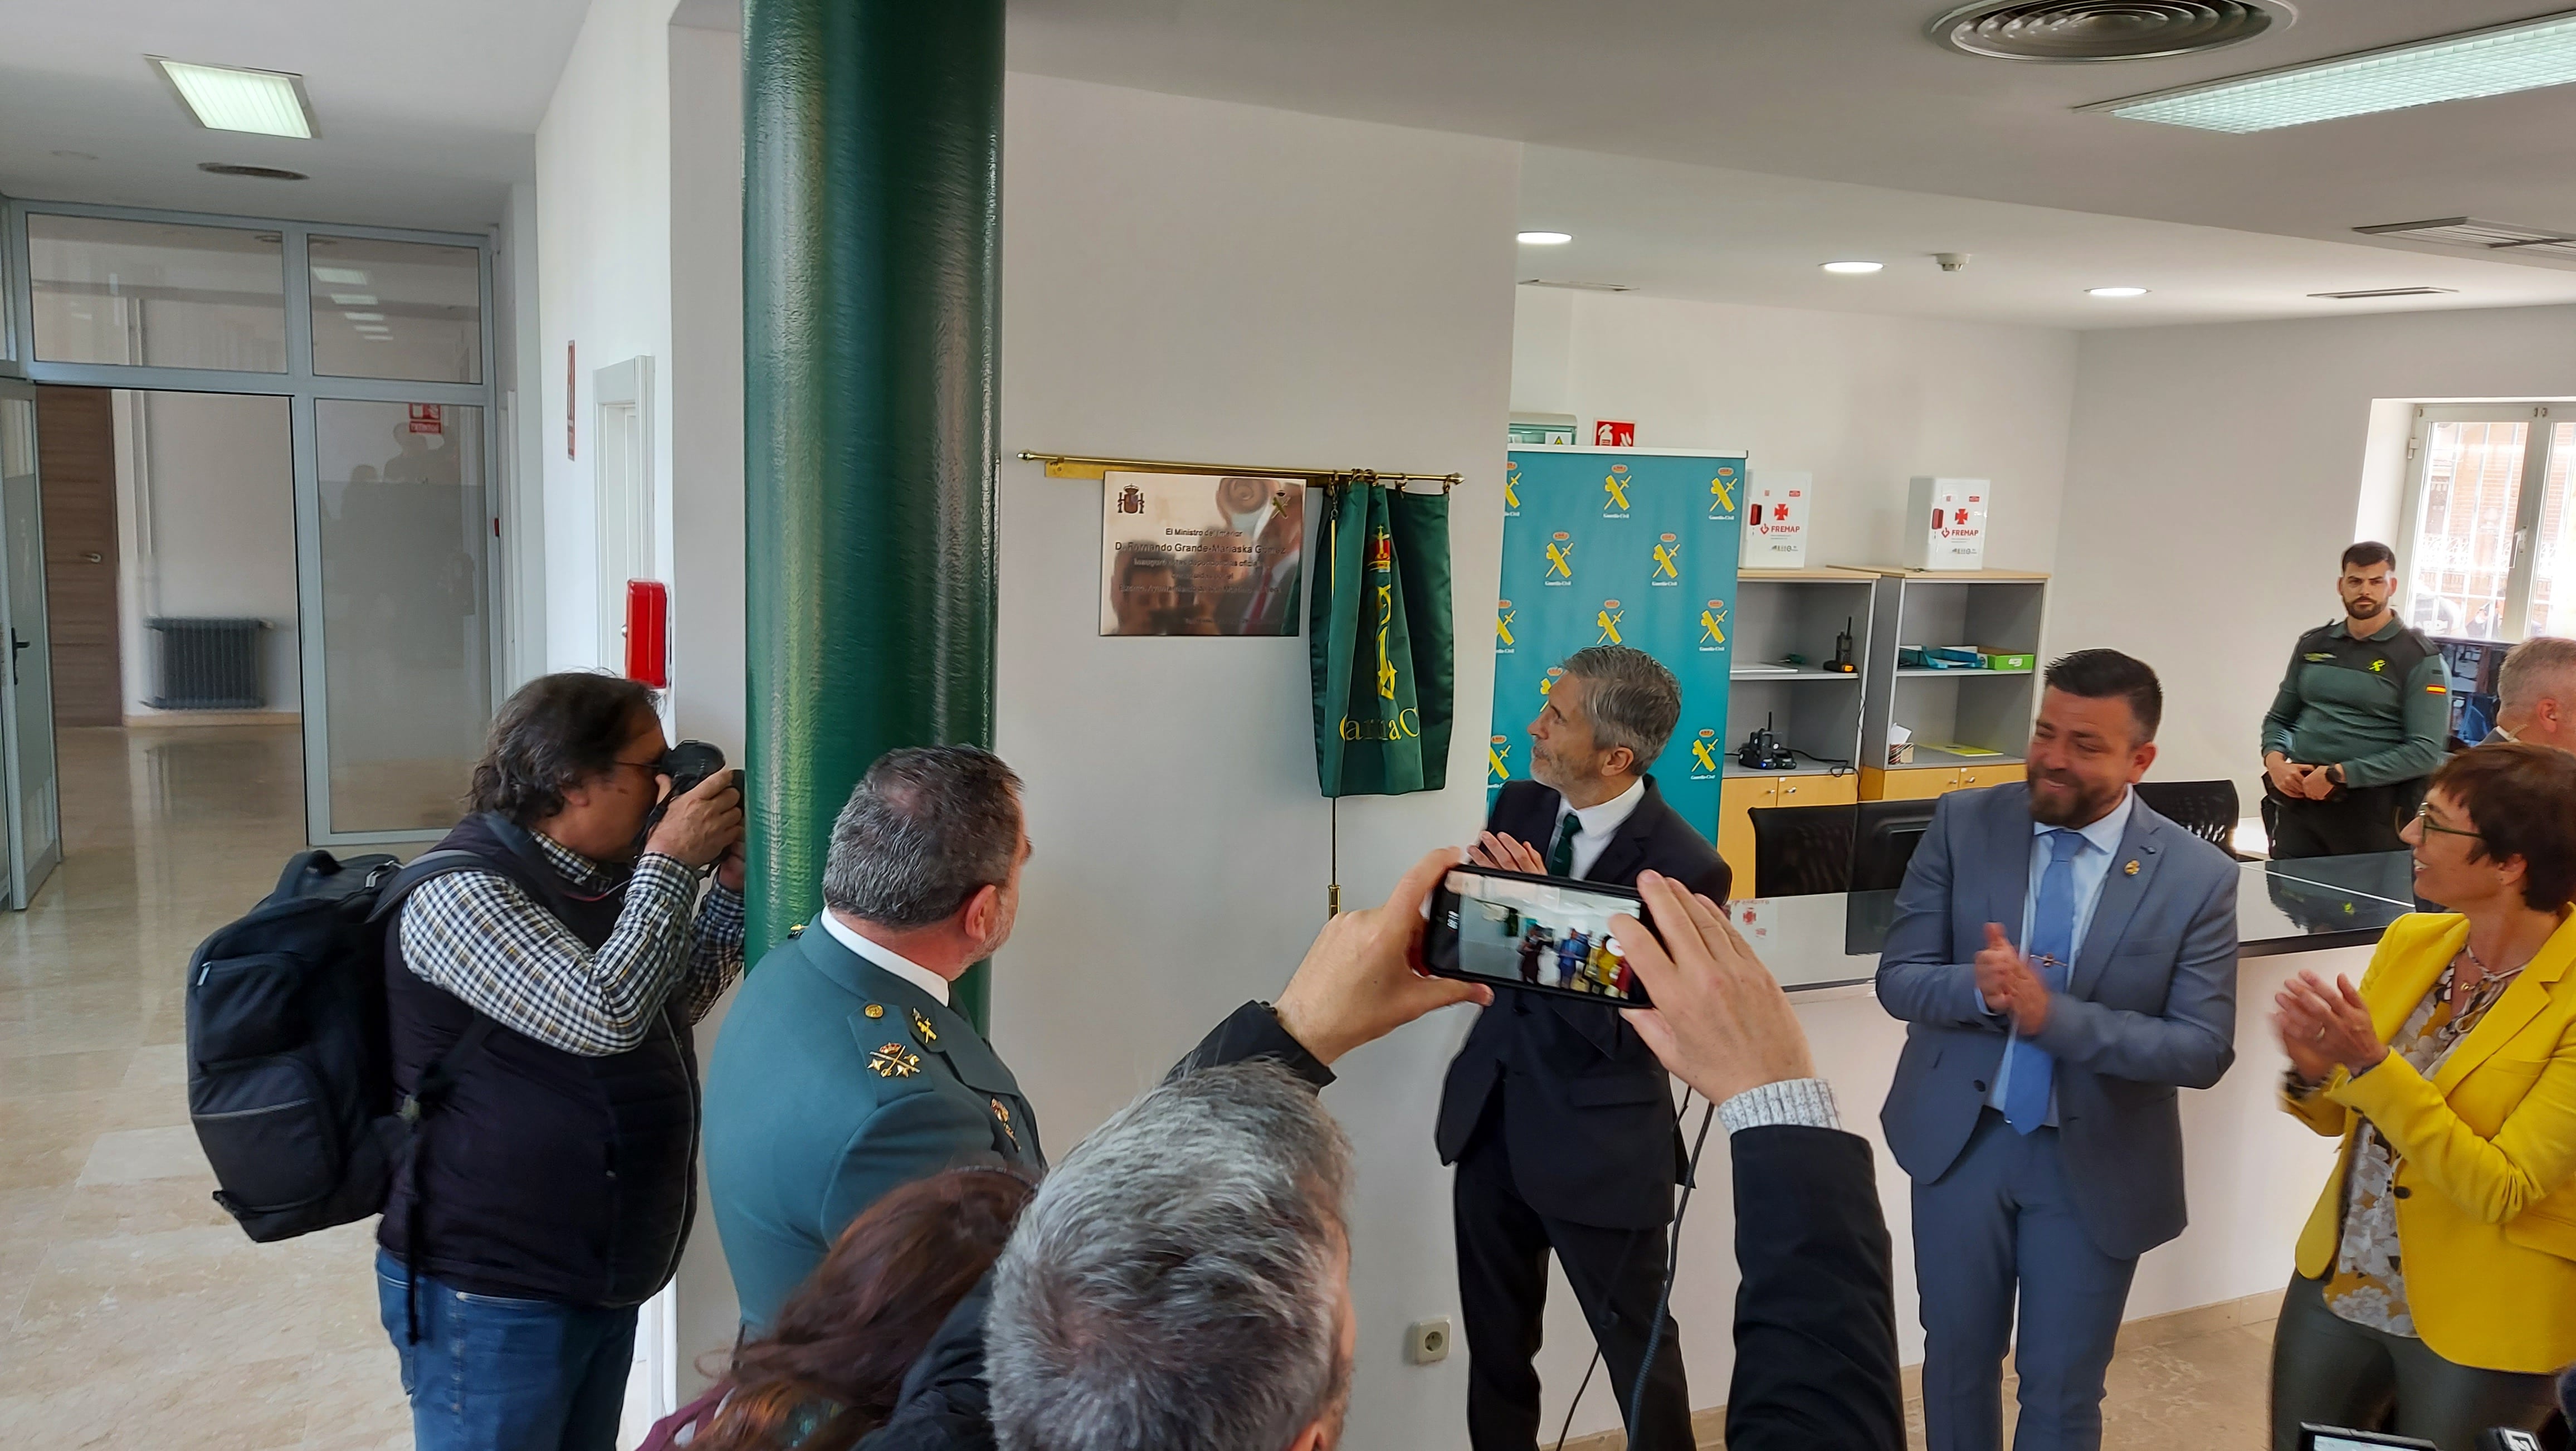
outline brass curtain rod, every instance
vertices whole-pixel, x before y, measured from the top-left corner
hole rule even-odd
[[[1044,453],[1024,451],[1017,456],[1023,461],[1042,462],[1046,476],[1056,478],[1100,479],[1110,470],[1164,473],[1299,478],[1311,487],[1354,485],[1401,488],[1410,483],[1437,483],[1445,494],[1462,482],[1461,473],[1427,474],[1353,470],[1323,470],[1279,468]]]

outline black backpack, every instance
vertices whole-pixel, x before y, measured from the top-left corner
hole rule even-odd
[[[189,1106],[199,1142],[221,1186],[213,1197],[255,1241],[270,1243],[379,1213],[421,1110],[438,1102],[455,1061],[479,1048],[492,1022],[483,1017],[427,1072],[414,1098],[398,1102],[391,1073],[385,985],[387,923],[413,888],[433,877],[482,865],[479,855],[459,850],[433,851],[405,866],[388,854],[340,859],[312,849],[291,858],[275,890],[246,915],[209,936],[189,961],[186,995]]]

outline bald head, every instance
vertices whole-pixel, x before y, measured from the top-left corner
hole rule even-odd
[[[2497,724],[2515,739],[2576,753],[2576,639],[2543,636],[2531,638],[2513,648],[2500,668],[2498,680],[2499,703]]]

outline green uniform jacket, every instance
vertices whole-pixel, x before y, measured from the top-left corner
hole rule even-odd
[[[745,1320],[756,1332],[769,1326],[786,1298],[822,1260],[843,1228],[881,1196],[904,1183],[964,1164],[1002,1164],[1042,1174],[1045,1164],[1035,1120],[1012,1073],[962,1016],[917,987],[855,954],[818,926],[779,945],[747,976],[709,1058],[702,1128],[711,1205]]]
[[[2283,751],[2292,761],[2320,766],[2342,764],[2347,785],[2362,788],[2418,779],[2438,768],[2447,752],[2450,701],[2445,663],[2429,639],[2391,614],[2387,624],[2368,639],[2355,640],[2344,618],[2300,636],[2274,701],[2263,722],[2261,752]]]

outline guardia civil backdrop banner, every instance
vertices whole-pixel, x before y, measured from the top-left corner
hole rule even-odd
[[[1522,447],[1511,450],[1506,472],[1500,596],[1495,614],[1495,695],[1487,756],[1489,789],[1527,775],[1527,726],[1543,705],[1565,657],[1586,646],[1617,643],[1645,651],[1673,670],[1680,686],[1683,716],[1651,773],[1664,798],[1703,834],[1715,839],[1726,741],[1732,599],[1735,593],[1746,470],[1743,456],[1625,448]]]

